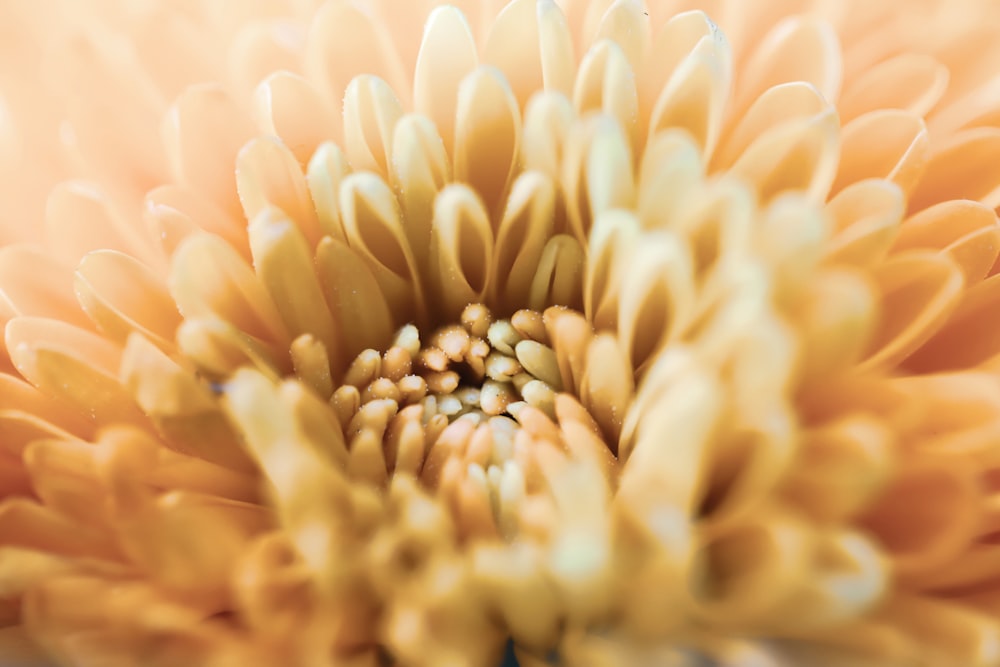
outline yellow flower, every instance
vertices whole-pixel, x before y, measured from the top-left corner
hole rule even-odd
[[[0,74],[0,313],[5,324],[0,397],[0,654],[6,664],[113,665],[480,667],[498,663],[509,640],[524,667],[640,665],[1000,665],[1000,290],[1000,10],[992,0],[881,2],[805,0],[540,0],[183,2],[16,0],[0,6],[5,31]]]

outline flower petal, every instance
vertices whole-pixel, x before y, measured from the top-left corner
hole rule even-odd
[[[317,149],[323,142],[337,137],[338,129],[334,121],[335,115],[322,97],[304,78],[286,71],[279,71],[270,75],[257,86],[253,96],[254,120],[265,134],[277,137],[292,151],[300,165],[306,165]]]
[[[403,114],[402,106],[390,88],[382,79],[369,75],[360,75],[352,80],[345,91],[343,103],[345,146],[346,154],[354,170],[369,170],[386,177],[392,159],[391,152],[395,125]]]
[[[900,189],[890,182],[872,179],[850,185],[831,199],[826,208],[833,222],[833,235],[827,247],[827,261],[839,264],[849,264],[857,266],[873,266],[884,258],[896,239],[904,211],[904,197]]]
[[[857,117],[843,128],[841,142],[841,156],[838,174],[831,189],[834,194],[853,182],[868,178],[885,178],[896,183],[908,194],[918,182],[930,157],[930,142],[926,127],[920,117],[908,112],[895,110],[879,110]]]
[[[466,186],[458,184],[447,187],[439,193],[435,201],[430,243],[429,267],[435,267],[437,272],[432,283],[441,297],[445,318],[454,317],[468,304],[480,302],[488,287],[488,282],[493,270],[493,235],[488,215],[475,192]]]
[[[994,157],[1000,149],[1000,128],[975,128],[957,133],[945,144],[936,150],[929,162],[923,176],[911,196],[909,210],[916,212],[936,203],[949,199],[966,199],[977,200],[992,208],[1000,204],[1000,163]]]
[[[918,117],[925,116],[935,105],[946,90],[949,78],[948,68],[933,57],[917,53],[904,53],[879,63],[847,83],[838,105],[838,110],[845,124],[866,113],[881,109],[898,109],[908,111]]]
[[[455,114],[458,93],[461,81],[479,66],[476,44],[471,29],[462,12],[451,6],[440,6],[432,11],[426,22],[414,73],[414,109],[434,123],[448,153],[452,153],[456,119]]]
[[[587,53],[578,70],[573,91],[573,102],[579,116],[583,116],[589,111],[599,111],[611,118],[615,119],[628,139],[628,146],[634,150],[637,138],[638,99],[635,87],[635,76],[622,48],[614,41],[604,40],[595,44]]]
[[[521,139],[521,116],[517,102],[502,74],[493,68],[481,67],[463,79],[458,94],[453,162],[455,180],[469,184],[481,196],[491,216],[497,214],[515,167]]]
[[[515,0],[504,7],[493,24],[483,50],[483,63],[497,67],[506,77],[519,104],[523,109],[535,91],[552,90],[568,93],[572,84],[574,64],[572,39],[562,12],[553,0]]]

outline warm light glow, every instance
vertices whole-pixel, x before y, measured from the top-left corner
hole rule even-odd
[[[11,0],[0,16],[0,322],[0,664],[79,667],[488,667],[499,664],[510,641],[521,666],[1000,666],[1000,224],[1000,6],[992,0],[454,0],[273,0],[198,2],[111,0]]]

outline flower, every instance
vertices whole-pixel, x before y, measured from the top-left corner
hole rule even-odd
[[[0,291],[5,330],[0,381],[0,655],[28,665],[490,665],[512,639],[521,665],[1000,665],[997,440],[1000,429],[1000,341],[991,325],[1000,295],[1000,181],[996,3],[976,0],[897,3],[520,0],[496,2],[184,2],[8,2],[5,68],[0,73]]]

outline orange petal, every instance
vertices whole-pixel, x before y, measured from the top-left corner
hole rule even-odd
[[[930,372],[971,367],[1000,353],[1000,342],[994,334],[995,328],[1000,322],[994,321],[1000,311],[1000,276],[993,276],[968,289],[957,307],[945,323],[906,363],[906,367],[921,372]]]
[[[896,109],[908,111],[918,117],[925,116],[934,106],[944,93],[949,79],[949,71],[946,66],[931,56],[915,53],[905,53],[879,63],[848,82],[838,104],[838,110],[845,124],[866,113],[881,109]]]
[[[1000,162],[994,158],[1000,150],[1000,128],[987,128],[964,130],[952,137],[942,146],[936,150],[911,197],[909,210],[914,213],[946,199],[968,199],[980,201],[987,206],[993,208],[1000,204]]]
[[[962,271],[946,257],[915,252],[893,256],[876,268],[875,277],[881,293],[879,326],[870,349],[870,356],[862,363],[862,368],[867,369],[891,367],[911,355],[944,325],[961,300],[964,284]]]
[[[911,113],[895,110],[879,110],[858,117],[842,129],[841,156],[838,174],[831,191],[835,193],[850,184],[868,178],[884,178],[897,184],[907,193],[915,186],[923,172],[930,155],[930,142],[926,128],[921,118]]]
[[[324,141],[333,139],[337,136],[336,115],[319,93],[303,78],[289,72],[279,71],[270,75],[259,84],[254,93],[254,108],[257,125],[267,134],[277,137],[291,150],[301,165],[306,165],[316,150]]]

